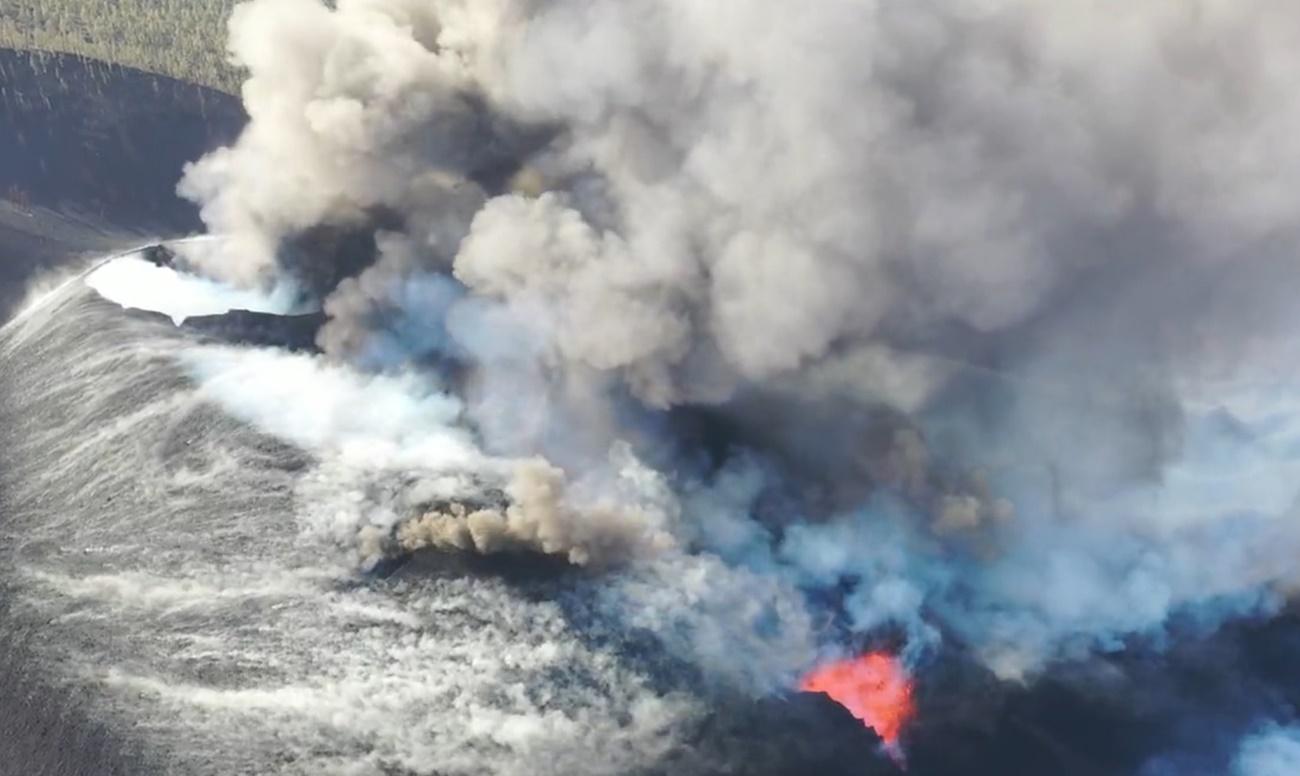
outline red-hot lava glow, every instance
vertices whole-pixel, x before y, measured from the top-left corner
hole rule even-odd
[[[902,730],[915,713],[912,680],[899,660],[887,653],[874,652],[859,657],[835,662],[813,669],[801,682],[799,688],[803,692],[822,692],[844,707],[855,717],[874,729],[887,746],[896,747]]]

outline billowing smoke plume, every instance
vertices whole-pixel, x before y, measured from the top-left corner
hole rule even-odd
[[[414,551],[428,547],[492,552],[512,548],[535,549],[547,553],[565,553],[571,562],[584,566],[594,558],[606,560],[671,547],[674,543],[670,535],[660,533],[647,535],[646,526],[651,522],[640,514],[613,506],[603,513],[591,514],[565,502],[563,472],[540,461],[520,467],[504,493],[510,503],[502,508],[480,508],[473,511],[458,503],[432,510],[398,527],[397,538],[403,550]]]
[[[373,233],[373,263],[328,291],[319,343],[328,357],[380,375],[348,386],[361,419],[330,447],[351,463],[324,469],[342,505],[322,522],[369,548],[535,549],[611,570],[610,609],[659,632],[703,667],[785,682],[813,653],[900,628],[913,658],[949,639],[966,643],[1002,676],[1030,675],[1049,661],[1160,634],[1178,615],[1203,623],[1272,610],[1297,583],[1300,423],[1295,412],[1292,284],[1300,267],[1299,12],[1273,0],[1163,0],[1121,5],[1086,2],[784,3],[773,0],[338,0],[251,0],[231,20],[231,52],[250,71],[243,94],[252,122],[237,144],[193,164],[181,185],[225,247],[203,259],[207,271],[251,285],[337,258],[307,247],[320,228]],[[381,421],[366,384],[441,396],[446,415]],[[304,380],[279,400],[310,407],[328,387]],[[459,445],[422,456],[426,420]],[[282,423],[275,408],[248,415]]]

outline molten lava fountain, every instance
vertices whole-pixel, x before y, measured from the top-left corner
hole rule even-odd
[[[904,727],[915,713],[912,696],[913,684],[906,670],[897,658],[882,652],[874,652],[859,657],[835,662],[816,668],[802,680],[799,687],[800,691],[824,693],[844,707],[855,717],[876,731],[890,755],[901,763],[902,751],[899,745],[899,737]]]

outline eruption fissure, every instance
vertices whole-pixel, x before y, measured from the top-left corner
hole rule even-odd
[[[905,667],[896,657],[884,652],[871,652],[861,656],[832,662],[810,671],[800,682],[799,689],[804,692],[823,693],[842,706],[878,734],[885,745],[899,752],[902,733],[915,714],[912,681]]]

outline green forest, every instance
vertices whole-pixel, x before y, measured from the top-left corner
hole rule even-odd
[[[161,74],[233,93],[238,91],[239,73],[228,63],[225,48],[225,21],[237,0],[0,0],[0,48],[32,49],[76,54]]]

